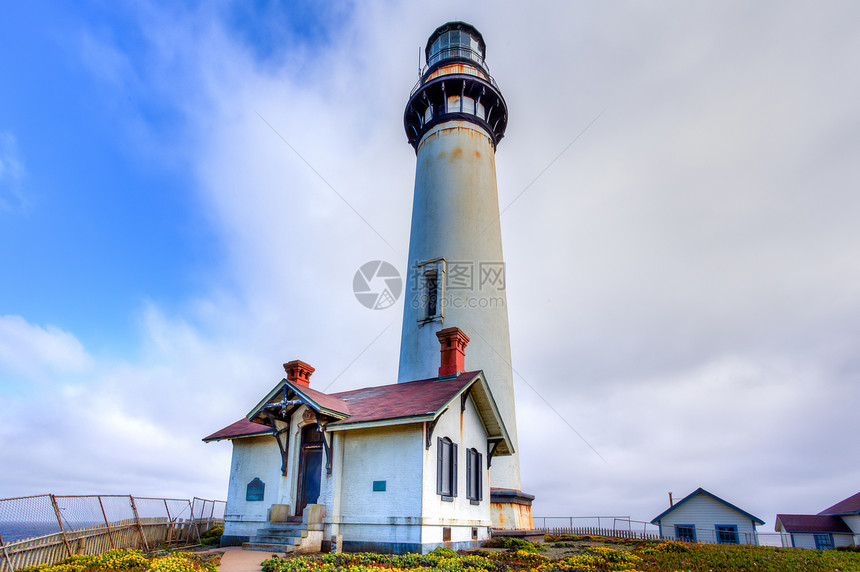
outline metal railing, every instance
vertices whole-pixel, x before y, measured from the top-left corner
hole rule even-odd
[[[534,516],[533,520],[535,527],[546,530],[579,529],[587,528],[592,529],[598,529],[613,532],[639,532],[646,535],[659,535],[659,527],[643,521],[634,520],[627,516],[608,515],[610,516]]]
[[[483,79],[491,84],[496,90],[500,91],[500,89],[494,78],[490,75],[487,67],[485,63],[481,62],[479,65],[484,69],[480,70],[476,69],[467,65],[457,71],[457,75],[469,75]],[[426,74],[432,64],[426,64],[419,73],[419,79],[410,92],[410,97],[412,97],[419,88],[430,80],[425,80]]]
[[[576,517],[566,516],[534,516],[533,520],[535,527],[549,534],[566,534],[600,536],[630,539],[659,539],[689,542],[694,538],[696,542],[713,543],[732,543],[736,539],[738,544],[791,547],[790,535],[777,533],[745,532],[735,532],[733,537],[725,531],[721,532],[716,530],[699,527],[694,530],[681,530],[677,536],[673,529],[667,533],[666,526],[661,537],[659,527],[648,522],[635,520],[627,516],[580,516]]]
[[[0,572],[12,572],[22,567],[54,563],[74,554],[97,554],[115,548],[140,548],[148,550],[159,545],[199,542],[201,535],[223,521],[225,502],[197,498],[183,499],[136,497],[129,495],[91,495],[61,496],[48,494],[34,496],[0,499]]]
[[[464,59],[472,61],[485,68],[487,67],[483,55],[469,47],[461,46],[454,46],[438,50],[438,51],[431,54],[427,63],[422,71],[422,75],[429,67],[447,59]]]

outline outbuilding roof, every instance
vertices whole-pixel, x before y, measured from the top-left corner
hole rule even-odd
[[[860,491],[858,493],[818,513],[820,515],[841,515],[860,514]]]
[[[806,515],[784,514],[777,514],[776,518],[777,522],[775,529],[779,531],[780,525],[785,532],[800,533],[852,533],[851,529],[846,525],[842,519],[836,516],[828,515]]]
[[[766,523],[759,518],[720,498],[704,489],[700,487],[676,503],[668,509],[654,518],[651,522],[653,524],[659,524],[661,519],[687,502],[698,495],[704,495],[720,503],[746,517],[753,521],[760,526]]]

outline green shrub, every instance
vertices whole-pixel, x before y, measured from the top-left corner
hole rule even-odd
[[[201,545],[211,545],[220,544],[221,537],[224,531],[224,525],[219,525],[214,527],[202,535],[201,534],[200,541]]]
[[[520,550],[533,553],[545,551],[545,547],[540,544],[533,543],[523,539],[512,537],[493,537],[482,546],[492,548],[506,548],[513,551]]]

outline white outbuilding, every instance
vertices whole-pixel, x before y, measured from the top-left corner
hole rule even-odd
[[[435,378],[397,383],[326,395],[309,387],[314,368],[298,360],[285,364],[286,375],[243,419],[203,439],[207,442],[231,440],[233,451],[222,544],[241,544],[262,549],[282,549],[286,541],[299,550],[316,550],[331,542],[347,551],[413,552],[426,553],[441,545],[456,549],[475,546],[487,539],[492,525],[488,475],[494,458],[513,454],[514,449],[483,371],[464,372],[464,355],[468,338],[459,328],[447,328],[437,333],[441,346],[439,375]]]
[[[681,541],[726,544],[758,544],[756,527],[766,524],[762,520],[700,487],[679,501],[673,504],[665,511],[653,519],[651,523],[659,526],[661,538]]]

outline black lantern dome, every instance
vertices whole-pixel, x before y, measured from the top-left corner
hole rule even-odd
[[[436,125],[448,121],[467,121],[481,127],[491,138],[495,147],[504,136],[508,118],[507,106],[498,86],[489,73],[485,60],[486,46],[482,35],[474,26],[463,22],[449,22],[436,29],[428,39],[425,49],[426,64],[422,71],[418,82],[412,91],[404,113],[404,125],[409,142],[417,150],[423,136]]]

